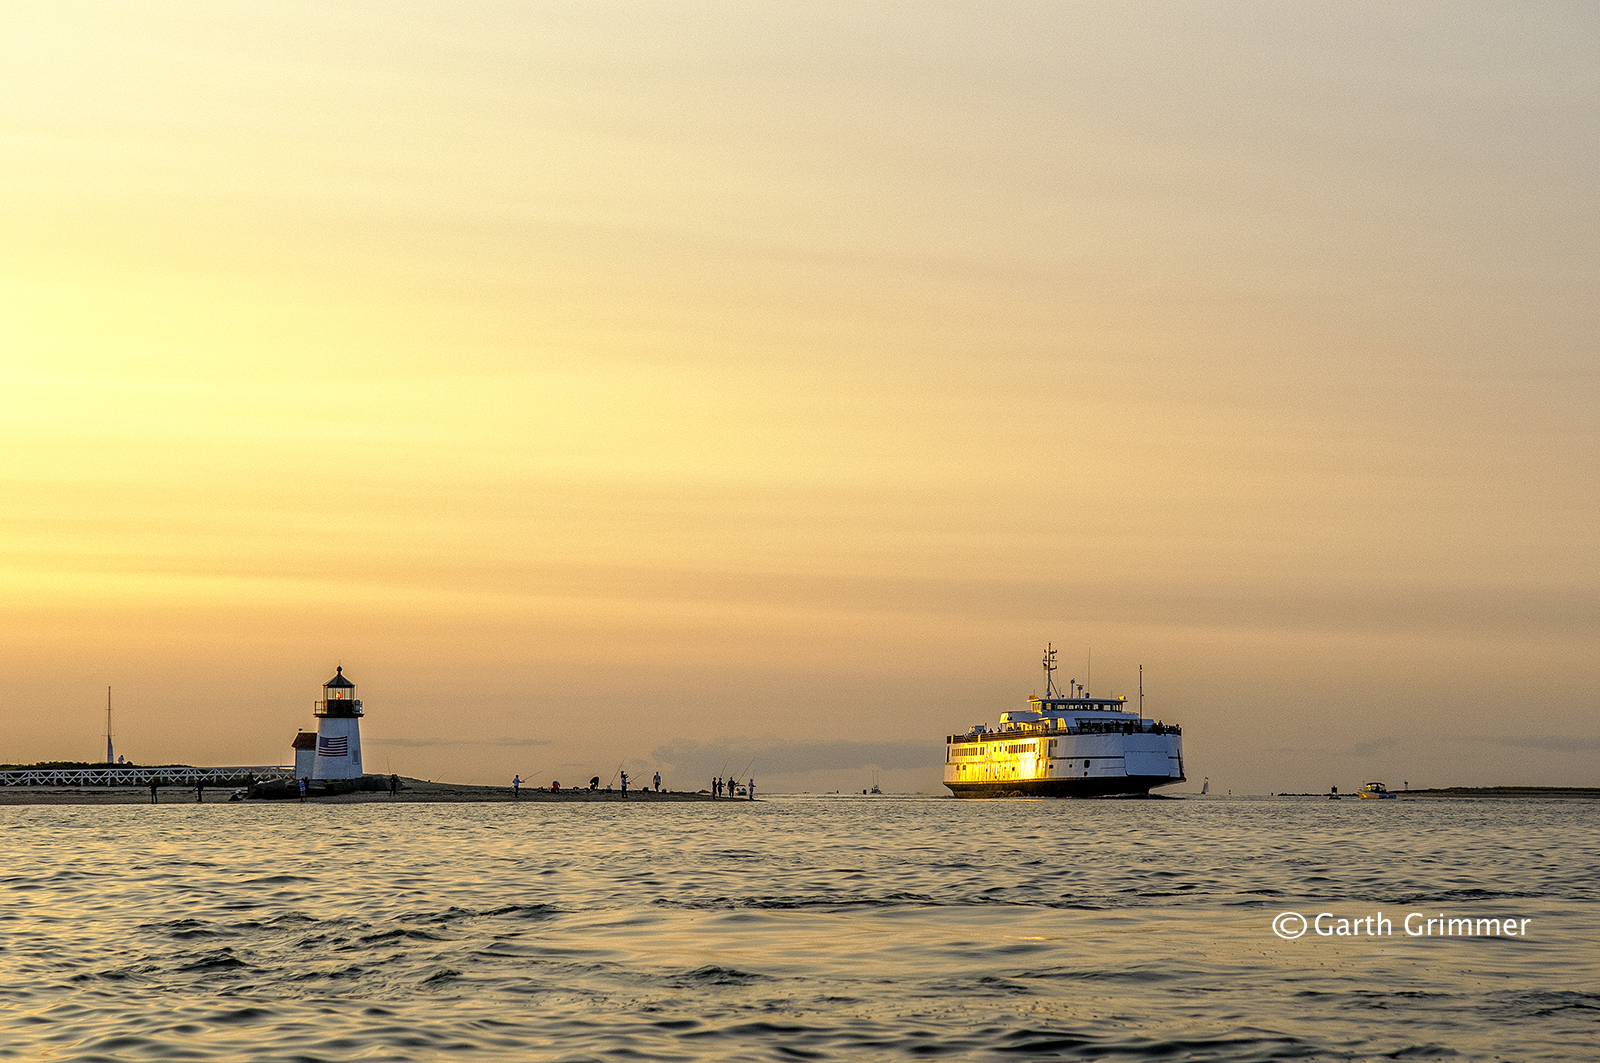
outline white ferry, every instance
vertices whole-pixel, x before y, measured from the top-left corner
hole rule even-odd
[[[1185,781],[1180,727],[1146,719],[1141,712],[1127,712],[1127,697],[1095,698],[1073,680],[1065,693],[1054,685],[1055,651],[1047,646],[1044,660],[1046,694],[1029,696],[1029,710],[1001,714],[997,728],[977,723],[965,734],[948,736],[944,783],[956,797],[1015,796],[1059,796],[1066,797],[1147,794],[1151,788]]]

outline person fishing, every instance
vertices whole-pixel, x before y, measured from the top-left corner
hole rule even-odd
[[[519,774],[514,776],[511,785],[514,800],[520,800],[519,793],[521,782]]]

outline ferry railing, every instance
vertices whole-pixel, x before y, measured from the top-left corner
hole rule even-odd
[[[201,767],[176,766],[158,767],[142,767],[109,765],[97,768],[42,768],[0,771],[0,786],[148,786],[153,780],[165,785],[193,785],[201,783],[241,783],[247,780],[291,779],[295,777],[292,768],[277,766]]]
[[[1000,729],[947,736],[947,742],[959,742],[989,740],[999,737],[1024,737],[1066,735],[1121,734],[1181,735],[1181,725],[1168,725],[1145,720],[1142,729],[1134,724],[1109,721],[1100,726],[1058,728],[1031,723],[1008,725]]]

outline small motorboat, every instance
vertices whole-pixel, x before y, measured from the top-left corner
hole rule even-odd
[[[1398,795],[1387,790],[1384,784],[1377,782],[1368,782],[1358,792],[1360,799],[1396,799]]]

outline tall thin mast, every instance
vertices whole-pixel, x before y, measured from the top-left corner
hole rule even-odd
[[[112,723],[112,689],[108,684],[107,697],[107,765],[113,764]]]

